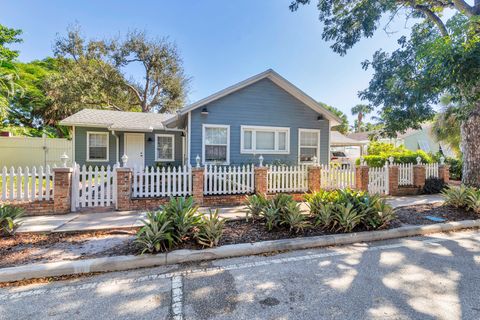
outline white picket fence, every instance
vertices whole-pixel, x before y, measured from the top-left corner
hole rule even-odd
[[[413,180],[413,163],[407,163],[403,164],[396,164],[398,167],[398,185],[402,186],[407,185],[413,185],[414,181]]]
[[[134,198],[144,198],[180,196],[187,196],[191,194],[192,186],[192,180],[191,167],[186,165],[182,166],[164,168],[156,167],[134,168],[133,171],[133,179],[132,192]]]
[[[44,169],[43,166],[35,167],[27,167],[23,168],[19,167],[16,169],[12,166],[8,171],[7,167],[3,167],[1,178],[1,188],[2,192],[1,199],[3,201],[40,201],[53,199],[53,175],[49,166],[47,165]]]
[[[116,179],[115,166],[88,167],[84,165],[81,167],[74,163],[72,178],[72,211],[74,211],[78,208],[93,207],[108,207],[113,205],[116,201]]]
[[[370,167],[368,177],[368,192],[374,194],[385,194],[385,195],[389,194],[389,175],[388,164],[384,164],[386,165],[382,167]]]
[[[250,165],[236,166],[213,166],[211,165],[205,166],[204,173],[204,194],[207,195],[230,194],[245,194],[254,192],[254,164]]]
[[[304,192],[308,190],[308,167],[305,165],[300,165],[296,166],[268,166],[268,178],[267,191],[272,193],[281,192]]]
[[[355,167],[351,166],[347,167],[343,167],[335,165],[321,165],[321,189],[343,189],[347,188],[354,189],[356,185]]]
[[[433,163],[431,164],[427,164],[425,165],[426,169],[426,178],[438,178],[439,176],[439,164],[437,163]]]

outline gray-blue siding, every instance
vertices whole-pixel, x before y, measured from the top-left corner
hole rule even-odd
[[[320,129],[320,162],[326,165],[329,161],[329,120],[317,121],[318,113],[297,99],[268,79],[264,79],[213,102],[207,105],[208,115],[201,115],[201,107],[191,111],[191,133],[190,156],[192,165],[194,165],[196,156],[202,156],[202,124],[230,125],[230,164],[258,163],[258,155],[246,154],[240,154],[240,125],[246,125],[284,127],[290,127],[290,153],[286,155],[268,154],[263,155],[266,163],[278,162],[290,164],[296,164],[298,160],[298,129]]]
[[[116,162],[116,137],[108,130],[103,128],[83,127],[75,127],[75,160],[78,164],[83,165],[99,166],[114,165]],[[109,162],[96,162],[86,161],[87,153],[87,132],[109,132]],[[182,141],[181,132],[175,131],[160,131],[158,130],[153,132],[145,133],[145,165],[151,166],[156,164],[155,157],[155,134],[161,134],[163,133],[175,135],[175,161],[167,163],[178,165],[182,164]],[[124,132],[116,132],[119,138],[119,154],[118,158],[121,163],[121,157],[124,152]],[[148,141],[150,137],[152,141]]]

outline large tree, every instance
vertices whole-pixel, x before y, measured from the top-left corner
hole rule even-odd
[[[347,116],[339,109],[335,107],[326,104],[322,102],[319,102],[322,106],[337,116],[341,119],[341,124],[337,126],[332,127],[332,131],[333,130],[337,131],[343,134],[347,134],[349,130],[349,124]]]
[[[351,110],[352,115],[357,115],[357,119],[355,127],[355,131],[357,132],[361,132],[363,128],[363,120],[366,115],[372,112],[374,108],[372,106],[364,104],[356,104]]]
[[[363,64],[364,68],[372,67],[374,74],[368,88],[360,93],[360,97],[369,101],[371,105],[381,108],[385,133],[393,135],[410,127],[417,128],[421,122],[432,119],[435,115],[434,108],[442,95],[449,94],[458,108],[457,116],[461,123],[461,146],[464,161],[463,180],[465,184],[480,187],[480,135],[478,131],[480,124],[480,1],[447,0],[319,0],[317,6],[320,12],[320,19],[324,24],[322,38],[327,41],[333,41],[332,49],[343,56],[363,37],[371,37],[384,21],[384,16],[394,19],[414,18],[411,35],[399,38],[399,48],[390,54],[380,49],[374,55],[371,61],[367,61]],[[297,10],[300,4],[309,4],[310,0],[294,0],[290,6],[291,10]],[[455,14],[444,14],[448,10]]]
[[[14,65],[12,61],[18,57],[18,51],[9,48],[10,44],[21,42],[19,35],[21,34],[21,30],[6,27],[0,24],[0,120],[2,120],[6,117],[9,104],[9,99],[22,89],[18,84],[18,80],[19,78]]]

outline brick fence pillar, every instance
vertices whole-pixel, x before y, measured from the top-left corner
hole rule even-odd
[[[268,168],[263,166],[261,167],[255,167],[254,171],[255,179],[255,192],[258,194],[266,195],[268,190]]]
[[[414,165],[413,168],[413,182],[414,186],[422,188],[424,187],[426,178],[426,167],[423,165]]]
[[[399,181],[399,167],[396,165],[390,165],[388,168],[389,179],[388,180],[389,187],[388,192],[389,190],[389,195],[398,195]]]
[[[194,167],[196,168],[192,168],[192,195],[196,204],[201,205],[203,204],[204,200],[204,169],[202,168]]]
[[[356,189],[359,190],[364,191],[368,191],[368,184],[369,178],[368,176],[369,168],[370,167],[361,165],[356,167],[356,176],[355,174],[356,182]]]
[[[54,180],[54,213],[59,214],[65,214],[71,212],[72,181],[72,176],[73,168],[53,168]]]
[[[442,178],[444,182],[448,184],[449,182],[449,175],[450,177],[449,170],[449,166],[444,164],[445,165],[439,165],[438,172],[439,170],[439,177],[441,180]]]
[[[123,168],[116,168],[117,182],[117,188],[116,192],[117,196],[116,203],[116,209],[122,211],[126,211],[131,209],[132,180],[132,172],[131,168],[121,167]]]
[[[316,192],[320,190],[321,188],[321,167],[317,165],[313,165],[308,167],[308,190],[311,192]]]

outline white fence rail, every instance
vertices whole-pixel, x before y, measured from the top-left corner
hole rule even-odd
[[[329,165],[321,165],[321,188],[326,189],[341,189],[348,188],[352,189],[356,187],[355,167],[351,166],[342,168],[341,166]]]
[[[157,167],[133,168],[133,182],[132,189],[134,198],[142,198],[149,197],[149,198],[158,197],[185,196],[190,195],[192,190],[192,180],[191,167],[186,165],[184,166],[173,167],[164,168]]]
[[[44,167],[41,166],[37,167],[27,167],[23,168],[19,167],[16,169],[12,166],[8,171],[7,167],[3,167],[1,178],[1,188],[2,192],[1,199],[3,201],[24,201],[47,200],[53,199],[53,175],[49,166]]]
[[[425,165],[426,169],[426,178],[438,178],[439,176],[439,171],[438,167],[439,167],[438,163],[433,163],[431,164],[427,164]]]
[[[408,163],[404,164],[397,164],[398,168],[398,185],[402,186],[407,185],[413,185],[414,181],[413,180],[413,163]]]
[[[76,208],[93,207],[107,207],[113,205],[116,201],[116,181],[115,166],[113,167],[109,166],[93,167],[80,166],[75,164],[73,168],[72,195],[72,211],[76,211]]]
[[[206,166],[204,170],[204,194],[207,195],[230,194],[245,194],[254,192],[254,165],[232,166]]]
[[[386,166],[380,167],[370,167],[368,177],[368,192],[375,194],[389,194],[389,175],[388,164],[384,165]]]
[[[301,165],[297,166],[268,166],[268,180],[267,191],[272,193],[277,192],[304,192],[308,190],[308,167],[305,165]]]

